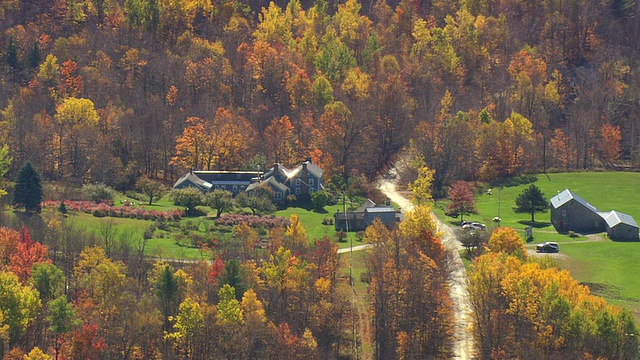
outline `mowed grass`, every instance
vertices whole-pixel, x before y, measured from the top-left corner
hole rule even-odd
[[[590,287],[595,294],[604,297],[608,301],[630,309],[634,314],[636,319],[640,322],[640,276],[635,275],[640,259],[640,242],[615,242],[608,239],[605,234],[595,234],[603,241],[591,241],[586,237],[572,238],[564,234],[558,234],[550,223],[550,212],[535,214],[536,223],[533,230],[534,240],[528,247],[532,248],[535,244],[546,241],[555,241],[560,243],[560,255],[557,259],[560,266],[570,271],[574,278]],[[633,216],[636,221],[640,221],[640,173],[622,172],[581,172],[579,173],[559,173],[544,175],[538,175],[535,183],[549,199],[567,188],[590,203],[601,211],[616,210]],[[488,195],[484,192],[476,196],[479,214],[469,216],[469,220],[482,222],[491,228],[496,226],[492,219],[500,214],[501,225],[515,228],[524,238],[524,229],[531,220],[530,214],[518,214],[513,211],[516,197],[531,184],[527,184],[514,187],[492,188],[492,195]],[[436,203],[436,214],[449,224],[459,224],[460,219],[447,218],[439,207],[446,206],[444,201]]]
[[[336,205],[326,206],[322,212],[300,207],[289,207],[286,209],[277,211],[274,215],[290,218],[291,214],[296,214],[299,218],[306,231],[310,242],[327,237],[333,241],[337,242],[335,227],[333,224],[329,225],[322,224],[324,218],[334,219],[334,214],[339,211],[343,211],[343,206],[341,203]],[[350,246],[352,241],[354,246],[363,244],[362,239],[359,239],[354,232],[348,232],[346,241],[338,242],[340,248],[345,248]],[[358,204],[353,203],[355,208]]]
[[[567,188],[602,211],[616,210],[633,216],[636,220],[640,220],[640,173],[622,172],[578,172],[574,173],[552,173],[547,175],[539,174],[535,183],[542,191],[547,199],[549,199]],[[492,219],[500,214],[501,226],[511,227],[517,230],[524,236],[524,228],[528,226],[531,219],[530,214],[519,214],[514,211],[516,197],[531,184],[526,184],[513,187],[492,188],[492,195],[487,195],[485,191],[476,196],[477,205],[479,214],[467,217],[471,221],[478,221],[484,223],[489,227],[494,227],[498,224],[493,223]],[[564,235],[557,234],[550,222],[550,211],[544,213],[535,213],[534,236],[534,243],[549,241],[556,241],[560,242],[577,240]],[[459,224],[460,220],[445,216],[443,211],[437,207],[446,207],[446,201],[438,201],[436,205],[436,214],[449,224]]]
[[[307,233],[310,243],[317,239],[328,237],[333,241],[337,242],[336,233],[334,225],[327,225],[321,224],[325,218],[333,219],[334,213],[343,209],[342,203],[331,206],[326,206],[324,211],[318,211],[311,209],[299,207],[290,207],[286,209],[277,211],[274,215],[289,218],[294,213],[298,215]],[[78,213],[69,214],[67,219],[76,223],[87,230],[99,236],[100,228],[111,221],[116,228],[118,235],[128,233],[123,238],[130,239],[135,242],[134,246],[137,246],[145,230],[155,222],[149,221],[125,218],[116,218],[108,217],[98,218],[90,214]],[[156,231],[153,238],[149,239],[146,245],[145,253],[154,257],[169,259],[203,259],[210,255],[194,247],[182,246],[177,243],[172,235],[166,232]],[[136,207],[141,206],[159,211],[164,211],[177,209],[169,199],[165,196],[150,206],[143,201],[128,199],[134,202]],[[213,225],[213,218],[201,216],[192,218],[186,217],[179,222],[191,222],[199,225],[203,234],[206,228]],[[346,241],[338,242],[340,248],[349,247],[352,240],[354,246],[363,243],[354,233],[349,233]],[[119,205],[125,201],[126,197],[119,197],[114,204]],[[205,207],[198,208],[207,213],[210,209]]]

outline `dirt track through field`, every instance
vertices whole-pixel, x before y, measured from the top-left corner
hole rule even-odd
[[[452,266],[452,270],[450,284],[450,295],[454,306],[455,318],[455,336],[453,352],[454,358],[464,360],[473,359],[473,339],[470,328],[471,322],[471,309],[467,300],[466,285],[467,277],[465,268],[461,258],[460,259],[459,251],[462,247],[460,243],[455,237],[454,233],[450,226],[443,223],[434,215],[432,215],[438,226],[438,230],[442,233],[442,241],[450,255]],[[403,212],[411,209],[413,205],[407,198],[403,196],[396,190],[395,179],[379,179],[378,187],[382,192],[394,202],[400,206]]]

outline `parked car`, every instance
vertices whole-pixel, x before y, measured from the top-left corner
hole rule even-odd
[[[559,252],[559,247],[557,243],[553,242],[546,242],[542,244],[538,244],[536,247],[536,251],[539,253],[555,253]]]
[[[463,229],[470,229],[485,230],[487,229],[485,225],[481,223],[475,222],[465,222],[462,226]]]

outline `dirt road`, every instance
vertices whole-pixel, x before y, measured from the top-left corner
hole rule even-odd
[[[443,223],[434,215],[433,217],[438,225],[438,229],[442,234],[442,241],[446,248],[450,253],[452,261],[452,271],[450,283],[450,295],[454,305],[455,317],[455,342],[453,351],[455,359],[467,360],[468,359],[473,359],[473,339],[470,331],[471,317],[471,310],[467,300],[466,289],[466,281],[467,277],[464,265],[459,255],[459,251],[462,247],[460,243],[455,237],[451,227]],[[400,206],[402,211],[412,210],[413,204],[396,190],[394,179],[380,179],[377,187],[388,197],[394,202]]]

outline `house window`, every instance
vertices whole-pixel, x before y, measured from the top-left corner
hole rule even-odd
[[[238,191],[237,186],[238,185],[233,185],[233,192],[236,193]]]
[[[565,217],[566,215],[566,210],[562,210],[562,216]]]
[[[310,178],[309,181],[309,186],[312,187],[314,186],[314,179]]]
[[[299,186],[301,185],[301,179],[297,178],[299,179],[296,179],[296,185]]]
[[[298,195],[300,195],[300,188],[296,188],[295,190],[295,194]]]
[[[281,200],[282,198],[282,193],[280,192],[275,192],[275,199],[277,200]]]

